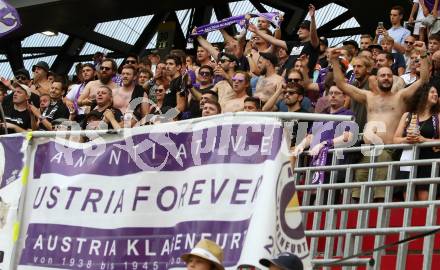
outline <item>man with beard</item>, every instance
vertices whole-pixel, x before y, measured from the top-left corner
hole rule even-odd
[[[50,131],[53,130],[52,121],[59,118],[65,118],[65,119],[69,118],[69,111],[67,107],[63,102],[63,95],[67,88],[65,83],[60,77],[56,77],[53,82],[49,93],[50,99],[50,104],[42,114],[39,109],[32,105],[28,105],[33,115],[39,120],[38,124],[39,126],[39,130],[46,130]]]
[[[218,78],[224,78],[219,81],[213,86],[212,90],[218,93],[218,101],[221,105],[223,107],[226,102],[234,98],[235,94],[231,86],[232,82],[232,78],[235,74],[235,70],[238,64],[238,59],[232,54],[223,53],[220,57],[219,63],[214,69],[214,75]]]
[[[131,110],[133,110],[135,116],[139,119],[146,115],[149,110],[148,101],[147,103],[148,97],[141,85],[136,84],[137,76],[137,71],[135,66],[130,64],[123,66],[121,74],[122,80],[122,86],[117,88],[113,89],[113,107],[120,110],[124,114],[128,112],[132,114]],[[129,108],[130,102],[137,103],[131,106],[137,105],[135,108]]]
[[[114,89],[118,87],[118,85],[112,81],[112,77],[116,74],[117,69],[117,65],[115,61],[111,58],[107,58],[103,60],[99,67],[99,80],[89,81],[85,87],[83,92],[78,99],[78,106],[88,106],[95,107],[95,101],[97,90],[101,85],[105,85],[111,89]]]
[[[250,76],[247,72],[240,71],[236,72],[232,79],[233,83],[233,89],[235,93],[235,97],[232,99],[226,102],[222,108],[222,112],[224,113],[229,112],[236,112],[243,111],[244,109],[244,100],[248,97],[247,92],[248,87],[249,89],[250,83]]]
[[[364,90],[370,91],[369,80],[373,66],[373,61],[365,56],[358,56],[353,59],[353,69],[355,80],[352,84],[357,87]],[[364,127],[366,123],[366,114],[367,116],[366,108],[364,103],[360,103],[355,100],[351,100],[350,104],[350,108],[352,112],[353,112],[355,116],[355,120],[359,128],[359,132],[363,132]]]
[[[280,89],[284,80],[281,76],[276,73],[275,67],[278,63],[278,60],[275,54],[271,53],[265,53],[261,52],[258,61],[258,66],[261,75],[257,83],[256,90],[254,96],[258,97],[264,103],[268,101],[270,97],[274,95],[276,91]]]
[[[90,81],[94,80],[95,74],[95,66],[90,63],[86,63],[82,65],[81,72],[82,82],[73,86],[66,96],[65,102],[70,112],[75,118],[74,118],[77,122],[81,122],[83,120],[85,112],[85,107],[78,107],[78,99],[83,92],[86,86]]]
[[[393,86],[393,75],[392,70],[388,67],[383,67],[379,68],[376,78],[378,87],[377,91],[366,91],[346,83],[344,76],[340,68],[337,64],[340,53],[338,49],[330,49],[330,57],[334,71],[334,79],[339,89],[356,101],[365,104],[367,109],[367,123],[364,130],[364,142],[368,144],[379,144],[377,143],[391,144],[401,116],[406,110],[405,101],[410,99],[419,87],[428,81],[429,77],[429,65],[427,57],[426,49],[423,42],[416,42],[415,48],[421,52],[422,66],[420,79],[408,87],[397,91],[391,91]],[[366,181],[368,177],[368,169],[358,169],[355,174],[355,181]],[[384,162],[392,160],[392,153],[388,150],[383,150],[381,154],[377,157],[377,162]],[[386,179],[387,173],[387,168],[377,168],[373,180],[382,180]],[[374,197],[376,201],[382,201],[385,194],[385,187],[374,188]],[[352,195],[355,200],[359,199],[360,193],[359,189],[353,189]],[[370,163],[370,156],[364,156],[361,163]]]

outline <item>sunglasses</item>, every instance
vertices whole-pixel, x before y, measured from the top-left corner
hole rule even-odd
[[[302,79],[296,78],[288,78],[287,81],[289,83],[299,83],[301,80]]]
[[[405,44],[412,45],[414,44],[414,42],[404,41]]]
[[[104,71],[108,71],[112,69],[109,67],[102,66],[101,65],[100,70]]]
[[[134,60],[126,60],[125,63],[128,64],[136,64],[136,61]]]
[[[241,83],[245,81],[244,79],[236,78],[235,77],[233,78],[232,79],[233,82],[237,82]]]
[[[20,80],[24,80],[28,79],[24,76],[19,75],[15,77],[17,78],[15,79]]]
[[[213,75],[209,72],[199,72],[200,75],[204,77],[207,77]]]
[[[155,89],[156,94],[157,93],[161,93],[164,92],[164,89]]]

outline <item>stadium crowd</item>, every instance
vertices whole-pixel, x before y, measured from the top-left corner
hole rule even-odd
[[[313,156],[318,156],[323,148],[343,146],[356,137],[358,131],[364,134],[359,143],[375,144],[378,137],[384,144],[401,143],[418,143],[439,140],[440,34],[436,32],[436,21],[422,24],[421,19],[438,15],[437,6],[426,0],[415,3],[408,20],[414,27],[413,33],[403,26],[404,12],[402,6],[391,7],[389,22],[379,22],[374,37],[368,34],[361,35],[360,43],[349,39],[340,47],[330,49],[326,36],[318,37],[314,5],[309,6],[310,20],[303,21],[299,26],[296,40],[289,40],[265,18],[259,17],[256,24],[251,23],[240,35],[232,36],[220,29],[225,41],[223,47],[210,43],[202,36],[196,36],[196,55],[175,48],[163,59],[155,52],[140,58],[136,55],[127,55],[121,67],[112,59],[99,52],[95,54],[93,62],[76,65],[77,80],[67,83],[64,74],[53,74],[45,61],[32,66],[32,75],[25,69],[15,70],[13,79],[1,78],[1,100],[4,112],[3,133],[13,133],[31,130],[61,130],[69,128],[68,122],[78,123],[83,129],[115,129],[160,123],[164,121],[189,119],[229,112],[245,111],[250,112],[271,111],[354,115],[357,126],[349,125],[342,127],[336,122],[309,123],[307,136],[291,147],[297,156],[309,147]],[[438,158],[440,155],[436,148],[427,148],[420,151],[420,159]],[[403,158],[387,150],[379,156],[378,161],[389,161]],[[358,181],[367,181],[368,170],[357,170],[354,179]],[[419,186],[417,190],[418,199],[427,199],[428,186]],[[373,197],[379,201],[385,196],[385,188],[376,188]],[[377,170],[374,180],[386,179],[387,168]],[[430,168],[418,170],[417,177],[430,177]],[[409,172],[401,169],[400,177],[409,177]],[[369,157],[364,157],[355,162],[369,162]],[[353,198],[359,198],[359,191],[353,190]],[[246,40],[246,31],[252,32],[250,40]],[[418,8],[422,13],[414,20]],[[320,182],[328,183],[327,175]],[[293,140],[297,139],[294,126]]]

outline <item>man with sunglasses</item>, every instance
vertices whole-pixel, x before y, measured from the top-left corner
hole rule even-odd
[[[218,102],[221,104],[222,108],[226,102],[234,98],[235,96],[234,90],[232,88],[232,78],[238,65],[238,58],[234,55],[226,53],[222,53],[218,65],[214,69],[214,75],[218,78],[222,77],[223,79],[219,81],[213,86],[212,90],[218,93],[219,98]]]
[[[83,92],[78,99],[78,106],[89,106],[94,107],[96,104],[96,96],[98,88],[103,85],[108,87],[111,89],[115,89],[119,86],[111,80],[116,73],[117,69],[117,65],[115,61],[111,58],[107,58],[102,61],[99,67],[98,75],[99,79],[92,81],[88,82],[85,87]]]
[[[414,49],[414,44],[416,40],[417,39],[413,36],[411,35],[407,37],[406,37],[404,42],[404,46],[405,50],[403,56],[405,61],[406,67],[405,73],[409,73],[411,69],[410,66],[410,62],[411,64],[410,58],[411,54]]]
[[[233,89],[235,93],[235,97],[232,99],[226,102],[222,108],[222,113],[229,112],[236,112],[243,111],[244,109],[244,102],[247,97],[248,97],[247,92],[248,87],[249,89],[250,83],[250,75],[246,72],[241,71],[237,71],[232,79],[233,83]]]
[[[124,63],[124,65],[133,65],[137,71],[138,68],[139,60],[138,61],[138,56],[135,54],[129,54],[125,60]]]
[[[204,65],[199,68],[198,78],[199,84],[189,85],[189,81],[187,86],[190,90],[191,94],[191,98],[189,104],[188,110],[192,116],[197,116],[201,114],[200,107],[200,101],[202,94],[209,90],[212,90],[213,86],[213,72],[214,74],[213,68],[207,65]]]

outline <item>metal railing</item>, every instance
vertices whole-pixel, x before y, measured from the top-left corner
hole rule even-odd
[[[423,233],[440,228],[436,221],[437,209],[440,205],[440,200],[437,200],[437,184],[440,183],[439,170],[440,159],[418,159],[420,148],[440,146],[440,142],[430,142],[413,145],[388,145],[355,147],[339,149],[331,149],[331,165],[315,167],[300,167],[300,157],[296,162],[294,171],[297,190],[302,196],[302,201],[300,209],[302,213],[304,226],[307,226],[309,215],[313,215],[312,227],[306,230],[306,236],[310,238],[310,251],[314,268],[328,269],[340,258],[347,257],[364,252],[363,247],[364,236],[374,237],[374,248],[385,245],[385,236],[398,234],[399,241],[408,238],[410,234]],[[378,162],[375,155],[370,156],[370,163],[346,164],[339,164],[338,155],[369,150],[374,153],[381,148],[386,149],[412,149],[413,159],[409,161]],[[375,263],[371,265],[371,258],[359,257],[336,263],[346,269],[356,269],[360,264],[368,269],[380,269],[382,255],[386,255],[386,250],[373,251],[372,258]],[[431,269],[435,235],[428,235],[423,241],[423,270]],[[406,260],[408,253],[408,242],[397,246],[396,263],[396,269],[405,269]],[[427,208],[425,226],[411,226],[413,208]],[[414,201],[415,187],[421,184],[429,184],[429,198],[425,201]],[[390,223],[391,209],[403,208],[403,221],[400,227],[393,227]],[[317,171],[330,172],[328,183],[324,184],[312,184],[312,174]],[[402,201],[397,202],[393,201],[393,189],[400,186],[406,187],[406,198]],[[431,165],[431,178],[416,178],[419,165]],[[354,182],[354,174],[356,169],[368,169],[368,178],[366,182]],[[385,187],[385,196],[382,202],[373,202],[373,189],[378,187]],[[412,166],[408,179],[395,179],[400,166]],[[385,166],[388,170],[386,180],[374,181],[374,171]],[[356,226],[348,229],[349,211],[357,210]],[[377,210],[377,220],[374,228],[368,226],[372,210]],[[360,188],[359,202],[353,202],[351,192],[352,188]],[[345,172],[344,182],[338,182],[336,172]],[[324,241],[324,250],[318,250],[319,241]],[[337,201],[336,194],[341,196],[343,201]],[[299,179],[305,179],[303,184]]]

